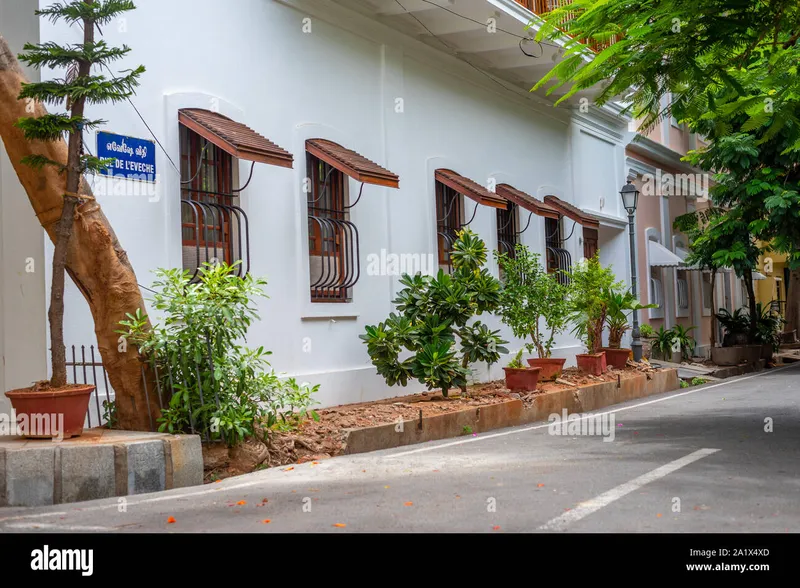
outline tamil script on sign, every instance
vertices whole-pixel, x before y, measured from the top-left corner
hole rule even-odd
[[[113,160],[111,165],[102,172],[104,175],[140,181],[155,182],[156,174],[156,154],[154,141],[124,136],[106,132],[98,132],[97,137],[98,158]]]

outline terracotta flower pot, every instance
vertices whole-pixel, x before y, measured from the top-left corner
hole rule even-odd
[[[537,387],[541,368],[536,367],[522,368],[512,368],[504,367],[506,387],[513,391],[535,391]]]
[[[18,425],[23,436],[30,438],[68,438],[81,435],[91,395],[96,386],[91,385],[74,385],[67,388],[41,391],[34,391],[30,388],[18,389],[6,393],[16,414]]]
[[[593,375],[600,375],[605,372],[607,367],[606,358],[606,353],[603,351],[595,354],[577,354],[576,357],[577,365],[580,370]]]
[[[774,353],[773,346],[770,344],[762,344],[761,360],[762,359],[766,361],[771,361]]]
[[[603,348],[606,358],[608,364],[618,369],[625,369],[632,350],[628,348]]]
[[[561,376],[566,358],[531,358],[527,360],[528,366],[542,368],[538,378],[543,381],[552,381]]]

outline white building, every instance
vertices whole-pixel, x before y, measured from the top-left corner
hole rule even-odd
[[[553,108],[554,97],[528,91],[559,57],[559,46],[525,41],[533,13],[512,0],[315,0],[138,0],[137,9],[101,31],[110,46],[129,45],[133,52],[117,70],[144,64],[148,69],[131,104],[90,108],[87,116],[106,119],[105,132],[155,141],[157,183],[93,179],[95,193],[144,286],[151,285],[153,269],[196,264],[197,255],[242,260],[252,274],[268,278],[267,299],[260,302],[261,322],[252,327],[248,343],[272,349],[275,369],[322,386],[318,400],[324,405],[370,400],[420,390],[421,385],[390,389],[376,373],[358,336],[391,313],[398,278],[376,261],[394,253],[408,259],[446,259],[447,227],[467,223],[494,249],[515,238],[545,256],[547,244],[568,254],[550,252],[552,264],[574,262],[595,247],[623,280],[629,281],[627,221],[618,192],[627,177],[625,149],[633,137],[618,109],[585,107],[577,97],[570,107]],[[0,349],[5,357],[0,377],[4,390],[26,385],[46,372],[46,274],[24,274],[24,258],[33,257],[37,268],[46,267],[52,252],[6,159],[0,158],[2,204]],[[18,0],[0,12],[0,29],[18,50],[23,41],[80,42],[80,30],[33,17],[33,10],[49,1]],[[83,298],[70,283],[66,315],[66,341],[77,346],[94,344],[92,319]],[[566,333],[559,340],[553,355],[573,359],[583,346]],[[194,226],[218,226],[221,214],[225,228],[210,236]],[[88,133],[85,144],[94,152],[99,141]],[[499,364],[481,378],[503,375]],[[516,204],[511,219],[505,209],[509,201]],[[204,156],[207,170],[196,167]]]

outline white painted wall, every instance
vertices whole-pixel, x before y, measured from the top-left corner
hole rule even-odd
[[[5,391],[27,386],[34,382],[45,378],[47,367],[45,341],[46,321],[44,255],[44,233],[35,216],[26,194],[19,182],[4,147],[0,141],[0,412],[8,412],[10,406],[4,394]],[[0,32],[15,52],[20,52],[24,43],[38,38],[39,23],[34,14],[37,4],[36,0],[15,0],[11,2],[0,2]],[[25,70],[31,80],[39,79],[37,71]]]
[[[569,112],[535,105],[527,97],[503,90],[463,63],[355,13],[327,4],[311,15],[272,0],[236,0],[221,8],[216,0],[138,0],[138,10],[103,30],[110,45],[128,44],[134,51],[119,69],[143,63],[148,67],[134,102],[175,163],[179,160],[177,110],[187,106],[219,106],[219,110],[256,130],[295,155],[294,170],[257,164],[252,182],[243,193],[241,205],[250,217],[251,273],[268,278],[268,299],[259,304],[262,321],[252,327],[248,343],[272,349],[275,369],[321,385],[320,401],[325,405],[374,399],[419,390],[419,386],[390,390],[377,375],[359,338],[366,324],[375,324],[389,315],[397,278],[366,275],[366,257],[383,249],[396,253],[436,253],[433,170],[446,166],[485,185],[493,176],[541,198],[550,193],[575,203],[573,179],[581,176],[574,153],[603,163],[592,168],[592,184],[609,192],[623,174],[620,143],[571,136]],[[359,227],[362,275],[350,304],[311,304],[308,289],[304,141],[311,137],[325,137],[353,149],[400,175],[400,190],[367,185],[360,203],[351,212],[351,220]],[[151,270],[180,264],[178,175],[159,151],[157,196],[96,194],[144,286],[152,284]],[[150,139],[150,134],[129,104],[91,108],[88,115],[109,120],[104,130]],[[67,295],[67,343],[84,344],[95,342],[87,305],[72,285]],[[496,246],[495,209],[481,207],[471,225],[492,247]],[[77,42],[80,31],[42,22],[42,39],[60,42]],[[544,221],[535,216],[522,241],[543,253]],[[615,236],[607,243],[609,260],[626,260],[626,240]],[[565,333],[554,355],[572,358],[581,347]],[[575,261],[580,258],[577,235],[569,245]],[[303,18],[311,17],[312,33],[303,33]],[[395,112],[396,98],[403,98],[403,113]],[[245,177],[250,164],[241,163],[240,176]],[[491,377],[501,377],[501,366],[494,366]],[[350,193],[356,195],[359,185],[351,180]],[[466,200],[467,215],[472,213],[473,201]],[[87,143],[94,151],[95,137],[87,137]],[[488,324],[500,324],[495,317],[487,317]]]

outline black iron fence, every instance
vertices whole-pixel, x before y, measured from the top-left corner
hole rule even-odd
[[[206,442],[212,441],[208,419],[198,415],[198,411],[207,411],[211,402],[218,411],[220,407],[219,384],[216,378],[210,340],[205,340],[205,349],[199,357],[189,357],[179,349],[171,362],[151,356],[141,367],[147,405],[154,393],[161,410],[169,407],[175,394],[183,393],[188,410],[187,428],[193,434],[200,434]],[[115,393],[109,382],[107,373],[95,345],[72,346],[68,349],[68,379],[70,383],[95,385],[95,389],[90,400],[84,424],[88,428],[106,425],[115,418]],[[150,429],[156,431],[160,423],[150,421]],[[154,377],[145,377],[148,367]],[[221,433],[224,442],[225,435]]]
[[[72,384],[86,384],[95,386],[86,415],[85,426],[89,428],[103,425],[107,423],[111,415],[114,392],[109,384],[107,374],[100,357],[99,352],[94,345],[77,347],[73,344],[69,349],[69,355],[67,363],[68,379]]]

